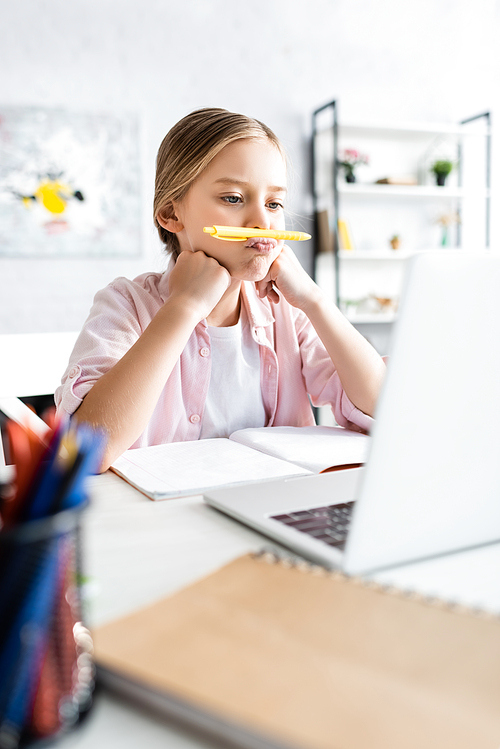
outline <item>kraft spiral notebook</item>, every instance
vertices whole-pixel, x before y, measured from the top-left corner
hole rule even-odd
[[[294,562],[267,554],[243,556],[183,590],[148,607],[96,629],[94,638],[98,675],[103,684],[174,719],[186,721],[211,736],[248,749],[497,749],[500,743],[500,618],[374,585],[303,562]]]

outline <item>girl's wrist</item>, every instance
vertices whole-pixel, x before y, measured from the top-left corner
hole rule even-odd
[[[304,298],[304,301],[300,308],[307,316],[310,319],[323,310],[329,303],[329,301],[324,293],[316,283],[312,280],[309,292]]]
[[[193,329],[205,316],[196,300],[188,295],[175,295],[168,298],[164,304],[158,312],[156,317],[167,320],[171,323],[174,320],[187,323]]]

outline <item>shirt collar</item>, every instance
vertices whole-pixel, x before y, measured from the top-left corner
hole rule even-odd
[[[242,297],[245,304],[251,326],[254,327],[264,327],[274,323],[274,317],[271,311],[271,305],[268,299],[262,299],[258,296],[254,282],[242,282]]]

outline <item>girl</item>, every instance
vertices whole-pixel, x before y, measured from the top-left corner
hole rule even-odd
[[[290,249],[274,239],[251,238],[240,242],[225,242],[203,232],[203,226],[225,225],[267,229],[285,228],[286,164],[282,147],[273,132],[259,121],[221,109],[202,109],[189,114],[173,127],[162,143],[158,152],[153,219],[172,260],[166,273],[147,273],[131,281],[120,277],[96,295],[93,307],[76,344],[56,397],[57,408],[106,431],[109,438],[101,470],[106,470],[124,450],[134,447],[228,435],[237,428],[283,425],[302,426],[314,424],[311,406],[330,404],[339,425],[368,431],[383,378],[384,365],[378,354],[351,325],[302,268]]]

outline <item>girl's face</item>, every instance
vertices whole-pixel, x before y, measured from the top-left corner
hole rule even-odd
[[[184,198],[174,205],[177,222],[177,235],[182,250],[201,251],[214,258],[237,280],[256,281],[263,279],[267,274],[270,266],[282,250],[283,243],[270,239],[252,239],[235,242],[222,241],[203,232],[204,226],[221,225],[267,229],[285,229],[284,202],[286,194],[286,165],[281,154],[271,141],[264,139],[243,139],[229,144],[215,157],[207,168],[193,184]]]

